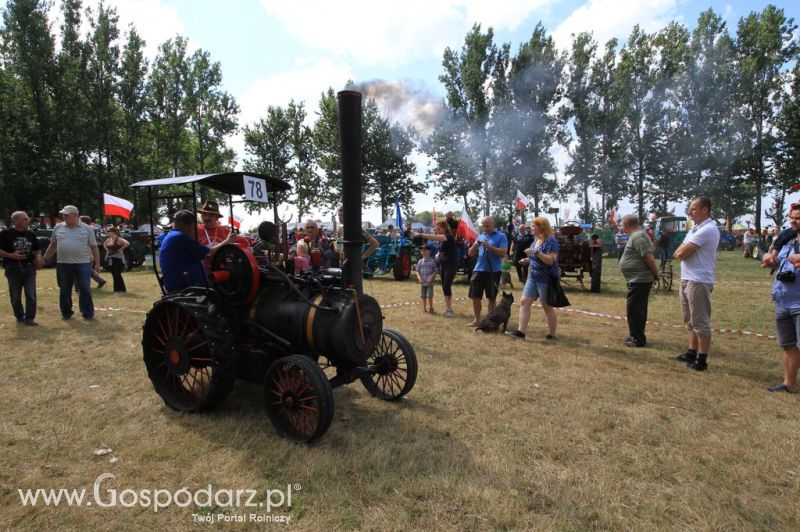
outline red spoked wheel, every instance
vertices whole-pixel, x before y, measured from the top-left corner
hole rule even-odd
[[[374,373],[360,376],[362,383],[373,396],[389,401],[398,400],[411,391],[416,381],[418,370],[417,358],[414,349],[405,337],[397,331],[390,329],[383,329],[380,341],[367,361],[368,367],[375,369]]]
[[[265,381],[265,397],[267,413],[274,427],[283,437],[300,442],[312,442],[326,433],[333,418],[333,393],[329,382],[322,369],[311,358],[301,355],[292,355],[280,359],[273,363],[267,373]]]
[[[221,402],[232,388],[235,375],[234,352],[226,320],[221,317],[210,317],[208,311],[210,304],[200,303],[197,297],[185,298],[166,298],[158,302],[148,314],[143,329],[142,345],[145,365],[154,388],[168,406],[181,411],[196,411],[210,408]]]

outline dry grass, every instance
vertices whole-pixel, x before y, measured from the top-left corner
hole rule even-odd
[[[620,347],[627,330],[623,321],[571,313],[560,313],[559,342],[551,344],[475,334],[462,326],[470,319],[469,301],[457,302],[457,319],[423,315],[418,306],[385,309],[386,326],[403,331],[414,344],[421,365],[417,386],[406,399],[393,405],[372,398],[358,383],[335,390],[336,414],[329,433],[313,446],[296,445],[278,438],[264,415],[260,388],[239,383],[221,408],[207,415],[185,415],[166,409],[147,379],[139,346],[143,313],[103,310],[94,324],[59,320],[56,291],[41,291],[38,329],[17,328],[5,302],[0,320],[0,343],[7,372],[2,384],[0,527],[33,529],[185,529],[193,526],[191,508],[170,507],[157,513],[145,508],[22,507],[17,488],[91,488],[96,476],[109,471],[117,475],[107,488],[233,488],[266,490],[301,483],[288,514],[297,529],[643,529],[798,529],[798,403],[793,397],[769,395],[764,388],[781,380],[780,357],[774,341],[734,335],[715,336],[708,373],[697,374],[666,358],[685,349],[683,330],[662,326],[649,326],[651,347],[637,351]],[[714,291],[715,326],[773,333],[768,284],[719,283]],[[96,305],[145,312],[157,294],[151,274],[128,274],[129,296],[95,291]],[[569,291],[574,308],[624,314],[623,282],[610,279],[600,295]],[[378,279],[364,285],[382,304],[418,300],[417,284]],[[722,281],[766,281],[754,262],[723,253],[720,263]],[[679,325],[677,293],[652,295],[651,319]],[[533,310],[532,337],[544,334],[541,311]],[[52,270],[42,272],[39,287],[55,287]],[[606,276],[618,278],[615,261],[605,262]],[[112,447],[113,455],[97,458],[94,449]],[[456,285],[456,296],[466,296],[466,285]]]

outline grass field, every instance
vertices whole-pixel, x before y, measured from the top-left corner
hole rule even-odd
[[[794,396],[768,394],[764,388],[782,380],[780,352],[774,341],[740,334],[715,335],[707,372],[698,374],[667,358],[686,349],[678,304],[677,291],[651,295],[650,318],[661,324],[648,326],[649,348],[633,350],[621,346],[628,329],[622,320],[573,312],[559,313],[559,340],[551,344],[474,333],[463,325],[472,318],[469,300],[457,301],[455,319],[424,315],[419,306],[386,308],[384,325],[406,333],[419,356],[420,372],[415,389],[399,404],[374,400],[358,382],[335,390],[335,417],[328,434],[310,447],[279,439],[265,416],[261,388],[239,383],[221,407],[209,414],[185,415],[166,408],[147,379],[139,345],[144,314],[158,295],[152,274],[143,271],[127,274],[128,295],[95,290],[96,322],[60,321],[53,269],[39,274],[39,328],[17,327],[1,288],[0,348],[7,372],[1,385],[0,527],[28,529],[187,529],[199,526],[192,514],[242,516],[266,514],[263,508],[203,508],[170,506],[155,513],[151,507],[23,507],[19,488],[85,488],[90,494],[99,475],[113,473],[101,486],[104,502],[107,490],[180,489],[255,489],[262,501],[267,490],[295,486],[291,506],[272,510],[291,517],[289,528],[311,530],[348,529],[392,530],[425,529],[800,529],[800,445],[798,438],[800,405]],[[712,325],[774,335],[768,275],[737,253],[721,253]],[[567,289],[574,309],[613,315],[624,314],[624,288],[614,260],[605,261],[602,294]],[[384,304],[419,301],[416,283],[378,279],[365,282],[365,290]],[[542,310],[534,308],[529,337],[544,335]],[[466,284],[458,284],[454,296],[466,297]],[[93,455],[100,448],[111,448],[111,454]],[[238,528],[264,527],[248,521]],[[511,325],[515,325],[518,306],[515,302]]]

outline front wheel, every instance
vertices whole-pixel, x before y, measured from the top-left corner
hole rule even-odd
[[[383,329],[380,341],[366,363],[375,373],[360,376],[363,385],[374,396],[387,401],[393,401],[398,400],[411,391],[416,381],[418,370],[418,364],[414,349],[405,337],[397,331],[390,329]]]
[[[329,382],[324,372],[315,361],[305,355],[291,355],[275,361],[268,370],[265,381],[265,398],[267,413],[275,429],[285,438],[296,441],[309,443],[324,435],[330,425],[333,415],[333,393]]]

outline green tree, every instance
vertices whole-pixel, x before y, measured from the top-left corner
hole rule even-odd
[[[128,32],[127,40],[122,53],[117,93],[120,117],[119,122],[119,153],[117,157],[120,192],[127,191],[130,184],[145,179],[148,175],[148,166],[145,157],[148,145],[148,129],[145,115],[147,102],[146,97],[146,82],[148,65],[143,53],[144,42],[132,26]],[[142,208],[135,208],[134,213],[134,221],[139,224]],[[143,205],[141,197],[137,197],[135,203],[139,207]]]
[[[555,193],[558,187],[555,162],[550,152],[559,131],[559,123],[553,111],[561,100],[561,73],[564,66],[564,56],[557,51],[552,37],[548,36],[542,25],[538,24],[529,40],[522,45],[514,58],[508,58],[504,50],[500,66],[497,70],[495,86],[498,90],[496,96],[497,103],[490,129],[493,139],[493,149],[496,167],[492,198],[504,205],[511,206],[518,188],[533,200],[531,208],[537,216],[546,205],[547,198]]]
[[[446,90],[447,112],[452,121],[449,127],[456,135],[444,137],[458,140],[457,144],[453,145],[448,149],[459,148],[470,154],[460,158],[462,162],[475,161],[478,167],[469,169],[470,174],[455,176],[448,173],[439,172],[441,184],[448,189],[459,188],[464,181],[473,180],[473,192],[482,199],[486,213],[491,211],[490,180],[488,168],[490,153],[489,140],[487,136],[487,128],[492,108],[491,92],[492,88],[492,80],[498,55],[497,49],[493,42],[493,29],[489,28],[486,33],[482,33],[480,24],[475,24],[467,34],[462,48],[458,51],[446,47],[443,57],[444,73],[439,78]],[[459,169],[451,165],[450,170]]]
[[[625,113],[622,91],[623,82],[620,77],[617,52],[618,40],[612,39],[606,43],[604,55],[593,62],[591,76],[592,98],[596,124],[595,133],[596,141],[595,172],[591,184],[598,192],[600,200],[595,209],[599,219],[606,220],[608,211],[617,208],[619,200],[625,195],[626,187],[624,176],[627,163],[626,143],[623,128]]]
[[[568,180],[566,184],[566,191],[577,193],[582,196],[580,215],[585,224],[593,221],[590,217],[594,211],[591,207],[589,195],[595,173],[596,161],[596,116],[592,102],[591,67],[597,46],[590,33],[577,34],[573,39],[565,97],[567,102],[561,110],[562,121],[569,122],[574,135],[566,134],[560,140],[566,146],[571,159],[567,169]]]
[[[628,146],[630,196],[637,206],[637,212],[641,220],[645,215],[645,205],[647,194],[648,175],[652,173],[657,162],[657,152],[655,148],[657,133],[656,126],[661,110],[661,101],[651,97],[656,82],[655,50],[653,46],[653,36],[646,33],[637,25],[633,30],[621,52],[620,65],[620,74],[624,84],[623,93],[625,113],[624,130]]]
[[[237,125],[238,106],[232,96],[220,88],[222,81],[222,70],[219,62],[211,62],[209,52],[197,49],[188,61],[188,74],[186,80],[186,91],[185,104],[188,115],[188,125],[193,141],[193,162],[191,171],[202,174],[232,169],[235,161],[235,153],[225,145],[225,138],[236,131]]]
[[[737,102],[742,108],[748,123],[745,173],[753,189],[755,197],[754,215],[756,230],[760,232],[762,197],[773,175],[774,143],[777,110],[774,104],[780,97],[782,86],[781,70],[788,61],[797,60],[798,46],[795,35],[797,28],[792,19],[786,17],[783,10],[769,4],[759,13],[753,13],[739,20],[735,44],[736,58]]]
[[[415,180],[416,166],[408,160],[415,147],[410,134],[397,124],[390,124],[389,120],[381,114],[373,100],[367,100],[364,111],[364,157],[363,172],[367,188],[367,196],[370,204],[381,208],[382,218],[387,219],[391,214],[396,197],[406,213],[410,211],[413,205],[413,194],[425,191],[425,185]]]
[[[87,80],[85,91],[89,107],[93,112],[88,113],[91,136],[90,142],[96,176],[95,199],[101,193],[106,192],[123,193],[115,169],[118,165],[116,158],[120,146],[119,133],[119,110],[117,98],[120,52],[118,44],[119,32],[117,27],[118,17],[113,8],[107,8],[101,4],[95,17],[90,17],[91,33],[90,40],[87,46],[88,57]]]
[[[781,109],[777,119],[776,150],[777,162],[777,169],[773,183],[773,206],[767,213],[777,227],[781,227],[785,223],[786,211],[786,193],[791,186],[800,183],[800,66],[796,63],[793,69],[787,76],[788,91],[783,94],[781,101]]]
[[[478,201],[470,202],[470,195],[476,192],[476,182],[475,177],[478,164],[474,153],[464,149],[463,134],[466,124],[445,107],[446,116],[437,124],[429,137],[421,142],[422,150],[431,158],[432,162],[427,174],[429,181],[438,186],[437,199],[442,200],[448,200],[453,197],[459,198],[465,207],[478,209]]]
[[[648,107],[652,129],[652,143],[649,147],[645,196],[650,200],[653,212],[667,211],[670,203],[676,202],[686,198],[686,191],[690,185],[690,177],[685,159],[689,146],[690,137],[684,121],[685,112],[682,107],[681,90],[685,85],[690,58],[689,49],[689,33],[683,25],[674,22],[653,36],[652,44],[657,61],[654,66],[651,98],[658,105]]]
[[[306,113],[303,101],[297,104],[292,99],[287,106],[286,114],[290,125],[290,143],[292,150],[294,165],[293,163],[292,181],[294,196],[294,201],[300,215],[310,212],[311,208],[319,206],[317,198],[319,186],[319,180],[315,171],[314,157],[313,133],[310,127],[306,125]]]
[[[191,135],[187,128],[191,113],[186,104],[186,91],[189,74],[189,65],[186,54],[187,40],[179,35],[161,44],[151,72],[148,87],[148,120],[153,141],[150,155],[154,172],[159,176],[181,175],[184,171],[194,166],[190,161],[190,147]]]
[[[35,0],[9,0],[4,11],[4,56],[9,68],[9,76],[14,79],[12,104],[19,110],[20,116],[30,116],[30,132],[24,125],[24,121],[20,121],[20,132],[29,134],[16,145],[22,150],[14,156],[15,162],[20,163],[10,177],[19,188],[15,196],[18,205],[24,205],[35,211],[45,211],[54,216],[59,208],[59,203],[68,197],[69,183],[64,180],[60,165],[61,158],[56,151],[58,138],[55,128],[53,94],[56,75],[54,56],[54,42],[46,17],[46,6]]]
[[[316,165],[320,168],[324,176],[322,186],[319,187],[319,200],[320,204],[333,210],[341,203],[341,177],[340,144],[338,126],[338,106],[336,96],[331,87],[326,92],[322,92],[319,104],[318,117],[313,126],[312,135]],[[364,189],[363,174],[362,176],[362,192]]]
[[[294,154],[292,142],[292,124],[285,109],[270,105],[267,109],[266,117],[261,119],[252,126],[244,126],[245,151],[247,155],[244,162],[244,169],[282,178],[290,182],[294,179],[294,170],[291,165]],[[277,200],[278,202],[285,201],[287,193],[281,193]],[[306,213],[302,210],[298,209],[300,217]]]

